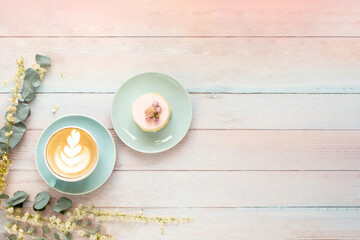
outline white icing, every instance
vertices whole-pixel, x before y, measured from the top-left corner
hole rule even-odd
[[[90,160],[90,156],[88,148],[79,144],[80,140],[80,133],[74,129],[71,133],[67,138],[67,145],[62,149],[58,149],[55,155],[55,163],[60,171],[67,173],[77,173],[82,171],[88,167]]]

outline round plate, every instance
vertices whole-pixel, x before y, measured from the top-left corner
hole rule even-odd
[[[126,145],[140,152],[149,153],[158,153],[169,149],[173,147],[183,139],[187,132],[190,126],[192,118],[192,104],[188,93],[180,83],[174,79],[164,74],[158,73],[150,72],[137,75],[126,81],[120,88],[115,95],[112,107],[112,124],[117,134]],[[134,121],[132,117],[132,104],[138,97],[146,93],[152,92],[158,93],[165,97],[171,109],[171,117],[169,122],[164,128],[157,132],[146,132],[140,129]]]
[[[99,161],[95,170],[86,178],[80,181],[71,183],[58,180],[54,188],[58,191],[67,194],[78,195],[88,193],[95,190],[105,183],[113,171],[116,159],[116,150],[114,141],[110,133],[104,125],[92,118],[81,115],[69,115],[60,118],[51,123],[48,127],[45,128],[39,139],[36,147],[35,154],[37,168],[41,176],[47,184],[55,178],[47,168],[44,157],[44,151],[47,140],[55,131],[68,126],[78,127],[87,130],[95,138],[98,143],[99,153]]]

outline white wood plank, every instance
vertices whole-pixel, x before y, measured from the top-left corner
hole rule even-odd
[[[228,209],[224,208],[167,208],[163,209],[145,209],[145,214],[164,216],[172,215],[178,217],[188,216],[194,219],[193,223],[174,226],[165,226],[163,235],[161,235],[158,225],[142,225],[130,223],[116,223],[102,222],[103,230],[119,239],[131,239],[135,240],[152,239],[196,239],[200,240],[235,239],[269,240],[280,239],[359,239],[360,209],[356,208],[347,209],[341,208],[337,209],[291,208],[232,208]],[[140,209],[119,209],[125,212],[140,211]],[[74,239],[82,239],[73,234]],[[0,229],[0,234],[3,230],[4,229]],[[53,198],[52,202],[56,202]]]
[[[0,42],[0,51],[2,55],[0,62],[0,79],[11,79],[15,70],[15,59],[22,56],[27,60],[29,67],[34,60],[34,54],[40,53],[49,55],[52,59],[52,66],[39,91],[44,92],[115,92],[124,81],[137,74],[152,71],[163,72],[179,80],[190,92],[255,93],[360,93],[360,77],[359,58],[356,53],[360,51],[360,44],[357,38],[277,38],[273,39],[265,38],[252,38],[248,39],[228,38],[222,39],[210,38],[193,38],[189,39],[177,38],[139,38],[135,39],[74,38],[2,38]],[[9,92],[10,87],[0,89]],[[60,77],[62,73],[66,74],[65,78]]]
[[[231,94],[191,94],[193,106],[193,116],[192,129],[360,129],[360,108],[355,103],[360,101],[360,95],[327,94],[323,95],[265,94],[249,94],[245,95]],[[110,129],[112,126],[110,117],[113,94],[38,94],[37,99],[31,103],[32,114],[27,123],[29,129],[42,129],[52,121],[61,116],[67,114],[83,114],[91,116],[103,123]],[[8,94],[0,94],[0,109],[7,109],[8,100]],[[56,114],[52,114],[51,110],[54,105],[61,106]],[[1,118],[0,123],[5,120]]]
[[[116,170],[360,170],[360,131],[309,131],[243,130],[222,131],[216,130],[191,130],[186,138],[172,150],[157,154],[145,154],[137,152],[124,145],[112,129],[111,131],[116,143],[117,155]],[[14,164],[12,170],[36,170],[34,163],[34,154],[36,143],[42,130],[29,130],[17,148],[11,154]]]
[[[0,17],[0,36],[7,36],[130,36],[275,36],[359,36],[360,32],[358,27],[359,13],[359,5],[357,0],[342,1],[338,0],[301,1],[293,0],[289,1],[273,0],[265,1],[261,0],[245,1],[228,0],[222,1],[205,1],[201,0],[195,1],[176,0],[166,1],[157,0],[119,1],[113,0],[103,3],[95,0],[83,1],[56,0],[51,1],[39,0],[35,4],[31,2],[24,2],[19,0],[11,1],[1,0],[1,4],[3,11]]]
[[[113,207],[225,207],[294,206],[358,206],[360,197],[360,171],[354,171],[243,171],[114,171],[107,183],[94,192],[86,195],[71,197],[78,202],[85,202],[90,200],[95,206],[106,207],[110,202]],[[62,194],[50,189],[40,177],[37,171],[12,171],[8,179],[6,193],[11,194],[18,190],[26,190],[33,198],[38,192],[46,190],[50,192],[52,196],[59,198]]]

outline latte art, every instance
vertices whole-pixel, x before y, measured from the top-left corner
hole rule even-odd
[[[91,170],[96,165],[97,159],[97,146],[94,140],[88,133],[81,129],[73,128],[65,128],[55,133],[50,139],[47,146],[46,151],[47,162],[50,167],[54,172],[62,177],[69,178],[78,178],[84,175]]]
[[[67,144],[63,149],[59,149],[56,154],[55,158],[55,162],[59,169],[64,172],[70,173],[74,173],[82,171],[88,166],[90,158],[88,158],[89,154],[89,150],[86,146],[82,147],[79,143],[80,139],[80,133],[75,129],[71,131],[71,135],[67,139],[68,146]]]

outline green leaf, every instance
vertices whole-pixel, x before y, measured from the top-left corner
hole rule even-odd
[[[65,197],[61,197],[57,202],[56,205],[53,206],[52,210],[55,212],[62,214],[64,214],[66,210],[70,208],[71,206],[72,208],[72,201],[69,199]]]
[[[89,222],[91,221],[87,220],[84,225],[84,227],[86,227],[91,223]]]
[[[9,240],[16,240],[17,239],[16,235],[10,235],[9,238]]]
[[[48,67],[52,64],[50,62],[50,58],[46,56],[42,55],[36,54],[35,59],[38,64],[42,67]]]
[[[30,68],[25,71],[25,75],[22,89],[21,94],[22,97],[25,102],[29,102],[35,99],[36,95],[35,90],[36,86],[37,88],[40,84],[40,77],[36,70]]]
[[[82,225],[81,224],[81,220],[78,220],[74,223],[78,226]]]
[[[45,226],[42,227],[43,232],[48,233],[52,230],[48,227],[46,226]]]
[[[19,191],[15,192],[12,198],[7,199],[5,203],[5,207],[14,206],[14,207],[17,206],[19,207],[24,202],[25,202],[28,196],[28,194],[26,192],[22,191]]]
[[[26,120],[27,118],[30,114],[30,108],[28,104],[26,103],[22,103],[20,102],[17,107],[17,109],[14,115],[15,119],[16,117],[15,123]]]
[[[101,225],[97,226],[95,230],[96,232],[100,232],[100,226]]]
[[[6,194],[1,194],[0,197],[0,199],[7,199],[10,197]]]
[[[38,193],[35,198],[35,202],[33,206],[33,209],[36,211],[41,211],[45,209],[47,204],[49,203],[50,199],[50,194],[48,192],[44,191],[39,193]]]
[[[54,235],[55,239],[57,240],[61,240],[60,235],[59,234],[55,232]]]
[[[67,240],[71,240],[71,233],[69,232],[68,231],[65,235],[65,239]]]
[[[26,126],[22,121],[11,126],[11,131],[13,131],[13,133],[10,137],[10,139],[9,144],[10,148],[14,148],[19,142],[24,134],[26,130]],[[9,125],[6,125],[0,129],[0,142],[5,143],[7,143],[7,138],[5,135],[5,133],[9,132]]]
[[[24,230],[26,232],[28,232],[30,227],[30,224],[27,224]]]
[[[30,84],[30,87],[25,88],[25,84],[26,84],[24,81],[24,86],[22,91],[21,94],[24,100],[24,101],[29,102],[30,102],[36,98],[36,94],[34,89]]]
[[[30,114],[30,108],[28,104],[27,103],[23,103],[19,102],[17,109],[13,116],[15,117],[15,123],[18,123],[27,119]],[[5,119],[7,115],[8,114],[10,113],[10,111],[7,111],[5,115]]]
[[[25,86],[25,82],[31,83],[31,86],[35,87],[35,88],[40,86],[40,77],[37,71],[31,68],[29,68],[25,71],[24,82],[23,88]],[[28,88],[28,85],[27,86]]]
[[[28,232],[30,233],[34,233],[36,230],[37,229],[33,226],[30,227]]]
[[[6,143],[4,143],[0,142],[0,145],[1,155],[5,154],[7,150],[7,146]]]

